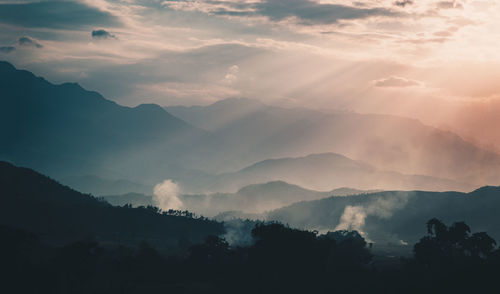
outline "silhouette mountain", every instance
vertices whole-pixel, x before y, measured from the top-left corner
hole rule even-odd
[[[188,163],[190,158],[196,161],[196,146],[209,145],[210,134],[194,127],[171,115],[159,106],[151,104],[144,104],[133,108],[121,106],[104,98],[98,93],[85,90],[77,84],[69,83],[54,85],[28,71],[18,70],[8,63],[0,61],[0,87],[2,91],[0,102],[0,136],[3,142],[0,147],[0,159],[31,167],[58,178],[86,175],[99,175],[105,178],[116,179],[146,179],[154,176],[154,181],[162,180],[170,174],[182,174],[179,162]]]
[[[225,157],[220,162],[222,167],[230,170],[239,169],[266,158],[298,157],[307,154],[314,154],[332,152],[362,161],[380,169],[394,171],[406,174],[418,174],[450,179],[479,186],[499,183],[500,155],[482,149],[450,132],[443,131],[423,124],[416,120],[396,116],[372,114],[363,114],[348,112],[318,111],[301,108],[284,108],[266,105],[256,101],[247,99],[228,99],[206,106],[183,107],[179,106],[165,108],[172,114],[194,125],[207,130],[224,140],[227,150],[238,150],[238,153],[226,152]]]
[[[213,234],[217,235],[223,233],[222,224],[205,220],[171,215],[159,212],[156,208],[150,207],[144,208],[114,207],[89,195],[82,194],[60,184],[49,178],[30,169],[16,167],[6,162],[0,162],[0,184],[1,190],[0,225],[26,230],[37,234],[45,241],[52,244],[64,244],[89,238],[93,238],[101,242],[108,242],[138,246],[141,241],[146,241],[162,249],[170,249],[177,248],[179,240],[184,240],[188,242],[198,242],[203,240],[206,235]]]

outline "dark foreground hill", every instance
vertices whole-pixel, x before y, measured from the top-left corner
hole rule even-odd
[[[204,243],[191,246],[185,255],[164,256],[145,243],[134,249],[122,246],[103,246],[91,241],[80,241],[61,247],[46,246],[32,233],[0,225],[0,233],[3,238],[0,244],[0,290],[4,293],[30,293],[71,294],[97,293],[116,294],[181,293],[240,293],[245,294],[264,293],[282,294],[301,293],[381,293],[385,294],[456,293],[496,293],[500,252],[492,238],[486,233],[472,231],[466,223],[459,222],[449,226],[433,218],[427,224],[428,234],[415,245],[414,258],[399,260],[395,259],[392,265],[378,261],[372,256],[369,245],[357,232],[339,231],[320,235],[315,232],[294,229],[275,223],[257,225],[250,231],[255,243],[242,247],[231,247],[225,240],[215,236],[207,236]]]
[[[90,196],[76,192],[30,169],[18,168],[8,163],[0,162],[0,181],[2,204],[0,208],[0,293],[107,293],[287,293],[474,293],[495,292],[500,255],[494,240],[485,233],[473,233],[465,223],[456,223],[449,227],[435,219],[422,223],[423,230],[427,222],[428,235],[415,244],[415,257],[391,265],[377,264],[365,239],[357,232],[344,230],[322,234],[312,231],[297,230],[277,223],[257,224],[251,231],[252,243],[242,247],[231,246],[222,238],[215,236],[222,233],[221,224],[200,219],[162,214],[152,208],[113,207]],[[494,209],[490,198],[500,189],[488,187],[469,194],[451,193],[450,197],[481,197],[485,216],[489,216]],[[167,256],[161,247],[172,247],[182,242],[189,248],[180,254]],[[379,208],[388,207],[383,200],[378,200]],[[347,196],[345,199],[368,196]],[[193,245],[207,235],[203,242]]]
[[[448,223],[455,221],[464,221],[479,231],[485,231],[495,238],[500,240],[500,218],[498,212],[500,205],[500,187],[484,187],[469,193],[451,192],[391,191],[345,197],[334,197],[298,203],[271,212],[267,215],[267,219],[281,221],[295,227],[323,230],[346,229],[354,229],[365,232],[367,237],[373,241],[414,244],[425,232],[424,224],[431,218],[436,217]]]
[[[17,167],[5,162],[0,162],[0,195],[1,199],[0,212],[0,224],[29,231],[38,235],[47,242],[57,244],[63,244],[73,241],[89,238],[102,242],[106,242],[135,245],[145,241],[160,248],[170,249],[177,248],[181,242],[187,244],[203,241],[204,237],[211,234],[218,235],[223,233],[222,224],[207,220],[159,213],[157,209],[152,207],[146,208],[114,207],[89,195],[82,194],[58,183],[53,180],[30,169]]]

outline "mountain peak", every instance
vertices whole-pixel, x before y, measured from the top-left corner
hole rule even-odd
[[[287,182],[280,180],[274,180],[276,181],[271,181],[266,183],[256,184],[251,184],[243,187],[238,190],[237,193],[244,193],[260,191],[262,189],[268,189],[266,190],[275,189],[290,189],[305,190],[305,189],[297,185],[287,183]]]
[[[255,108],[264,107],[265,105],[261,102],[257,100],[243,97],[239,98],[229,98],[221,100],[218,101],[208,106],[209,107],[238,107],[247,109],[250,108]]]
[[[483,186],[471,192],[471,194],[480,194],[478,195],[484,194],[495,193],[495,192],[500,194],[500,186]]]
[[[133,108],[139,111],[153,112],[160,113],[168,113],[165,109],[158,105],[156,104],[149,103],[145,104],[141,104]]]

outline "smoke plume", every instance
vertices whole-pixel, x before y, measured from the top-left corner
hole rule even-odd
[[[357,231],[366,238],[368,238],[367,233],[363,230],[367,216],[374,216],[385,219],[392,217],[394,211],[404,208],[408,201],[408,199],[411,194],[403,193],[395,193],[395,194],[382,198],[377,198],[366,205],[354,206],[349,205],[345,207],[344,211],[340,219],[340,223],[336,226],[335,231],[340,230],[355,230]]]
[[[227,221],[224,221],[225,234],[221,236],[233,247],[239,247],[237,246],[246,247],[253,245],[255,241],[252,236],[251,232],[257,222],[248,220],[235,219]]]
[[[154,187],[153,198],[153,202],[161,209],[165,211],[170,209],[179,210],[183,208],[183,202],[179,199],[180,190],[180,186],[172,180],[168,179],[158,184]]]

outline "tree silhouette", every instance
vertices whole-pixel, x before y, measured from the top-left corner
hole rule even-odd
[[[495,240],[487,234],[483,232],[471,234],[471,229],[465,222],[457,222],[448,227],[438,219],[434,218],[427,222],[428,236],[423,237],[414,247],[414,252],[416,260],[421,263],[428,266],[465,266],[471,263],[481,262],[493,254],[496,244]]]

